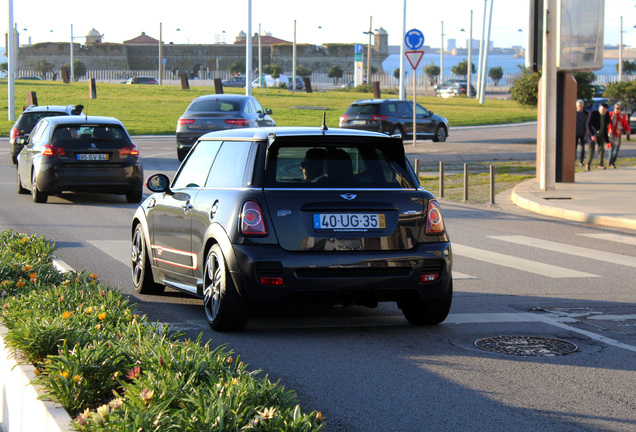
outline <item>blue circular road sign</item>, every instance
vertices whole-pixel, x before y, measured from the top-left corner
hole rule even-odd
[[[405,35],[405,44],[407,48],[414,51],[418,50],[423,46],[424,42],[424,35],[420,30],[416,29],[410,29]]]

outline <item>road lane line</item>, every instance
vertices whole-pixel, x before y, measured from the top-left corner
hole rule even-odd
[[[452,274],[452,279],[455,280],[463,280],[474,279],[478,279],[477,277],[462,273],[461,272],[453,271]]]
[[[452,248],[455,255],[461,256],[502,266],[554,278],[596,277],[600,276],[588,273],[542,263],[515,257],[459,244],[453,243]]]
[[[599,233],[597,234],[584,233],[576,235],[592,238],[609,241],[627,244],[632,245],[636,245],[636,236],[632,236],[624,235],[609,233]]]
[[[491,238],[516,244],[562,253],[609,263],[632,267],[636,268],[636,257],[634,257],[598,250],[545,240],[524,236],[491,236]]]

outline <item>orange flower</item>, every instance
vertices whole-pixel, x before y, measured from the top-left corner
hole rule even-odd
[[[34,283],[37,279],[37,274],[35,273],[31,273],[29,276],[31,284],[32,283]]]
[[[91,279],[96,280],[98,276],[95,274],[91,273],[90,276]]]
[[[26,272],[31,270],[32,268],[32,266],[28,265],[24,265],[22,269],[23,272]]]
[[[28,238],[27,237],[23,237],[22,242],[23,244],[28,242]]]
[[[66,379],[68,379],[70,375],[69,372],[65,371],[61,372],[60,375],[64,377]]]
[[[101,321],[104,321],[105,320],[107,316],[106,312],[103,312],[99,314],[98,317]]]
[[[16,283],[16,285],[19,289],[20,288],[24,287],[25,283],[21,277]]]
[[[73,383],[77,384],[81,378],[81,376],[79,375],[75,375],[73,378]]]
[[[63,313],[62,316],[63,319],[68,319],[71,315],[70,313],[66,311],[66,312]]]

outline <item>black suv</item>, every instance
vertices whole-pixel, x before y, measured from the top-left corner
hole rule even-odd
[[[70,115],[78,115],[82,113],[83,105],[77,105],[57,106],[53,105],[43,106],[38,106],[32,105],[27,107],[19,117],[10,132],[10,151],[13,163],[17,165],[17,159],[18,155],[22,149],[26,140],[36,124],[41,118],[46,117]]]
[[[431,193],[422,188],[406,157],[401,138],[378,133],[340,129],[329,129],[319,128],[249,128],[208,133],[200,138],[182,164],[172,181],[164,174],[154,174],[147,179],[146,186],[154,193],[141,204],[132,219],[132,279],[137,293],[159,294],[167,286],[202,298],[209,326],[218,331],[241,329],[246,325],[251,305],[309,304],[378,306],[378,302],[396,301],[407,320],[414,324],[438,324],[446,318],[452,302],[452,252],[439,204]]]
[[[402,136],[405,140],[413,138],[413,101],[396,99],[368,99],[354,101],[340,118],[339,126],[343,128],[367,130]],[[437,115],[416,103],[416,131],[418,139],[431,139],[436,142],[444,142],[449,135],[449,125],[447,119],[441,116]]]

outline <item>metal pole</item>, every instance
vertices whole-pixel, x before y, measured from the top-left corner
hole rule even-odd
[[[162,55],[162,24],[160,21],[159,34],[159,38],[158,55],[159,57],[158,62],[159,78],[158,76],[159,85],[162,85]]]
[[[370,67],[371,63],[371,55],[372,57],[371,49],[372,27],[372,17],[370,17],[369,38],[368,48],[367,65],[367,84],[371,84],[371,71]]]
[[[419,159],[415,159],[415,167],[414,167],[416,176],[418,179],[418,183],[419,181],[420,163]]]
[[[294,20],[294,32],[292,56],[293,57],[292,66],[292,89],[296,91],[296,71],[297,53],[296,48],[297,50],[296,37],[296,20]]]
[[[444,45],[443,21],[441,21],[441,38],[440,59],[440,73],[439,82],[440,86],[443,82],[444,64],[444,49],[443,45]]]
[[[416,111],[416,70],[414,67],[413,72],[413,108],[412,106],[413,116],[412,134],[413,136],[413,145],[415,148],[416,144],[417,134]]]
[[[258,50],[259,56],[258,61],[259,61],[258,65],[258,69],[259,73],[258,76],[259,80],[259,84],[262,86],[263,82],[262,81],[262,58],[261,37],[261,25],[259,22],[259,27],[258,46]]]
[[[545,0],[543,14],[543,41],[542,64],[542,76],[540,93],[543,97],[539,103],[540,109],[539,114],[541,127],[540,136],[540,173],[539,178],[540,188],[543,192],[555,188],[556,143],[557,91],[556,53],[557,39],[557,0]]]
[[[484,62],[483,60],[484,65],[483,72],[481,78],[482,80],[481,85],[482,89],[480,99],[480,104],[483,104],[485,100],[485,95],[487,76],[488,55],[490,43],[490,38],[492,23],[492,16],[494,0],[491,0],[490,6],[490,10],[488,24],[488,31],[485,45],[484,56]]]
[[[471,10],[470,13],[469,39],[468,48],[468,52],[467,85],[467,97],[471,99],[471,88],[472,66],[472,34],[473,14],[473,10]]]
[[[495,175],[494,166],[490,164],[490,204],[494,204],[495,202]]]
[[[444,164],[443,162],[439,162],[439,195],[442,199],[444,196]]]
[[[482,31],[482,35],[480,40],[479,57],[477,88],[477,97],[481,100],[481,85],[480,85],[484,67],[483,64],[484,45],[485,33],[486,22],[487,6],[487,0],[484,0],[484,9]]]
[[[248,17],[246,45],[246,95],[251,97],[252,93],[252,29],[252,0],[248,0]]]
[[[73,50],[74,52],[73,42],[74,38],[73,37],[73,26],[71,23],[71,30],[70,51],[70,81],[72,82],[74,78],[74,67]]]
[[[623,61],[622,57],[623,45],[623,18],[621,15],[620,23],[621,21],[620,28],[619,49],[619,61],[618,63],[619,67],[618,72],[619,78],[618,78],[620,83],[623,79]]]
[[[8,121],[15,121],[15,81],[14,64],[15,60],[14,55],[15,48],[14,47],[14,32],[11,30],[14,28],[13,17],[13,0],[9,0],[9,21],[8,44],[7,48],[9,52],[7,53],[8,61]]]
[[[403,22],[401,38],[400,64],[399,93],[399,99],[404,100],[406,97],[404,77],[404,65],[405,49],[405,45],[404,38],[406,34],[406,8],[407,0],[404,0],[403,5]]]
[[[468,164],[464,164],[464,194],[463,201],[468,201],[468,195],[469,197],[468,190],[468,183],[469,171]]]

